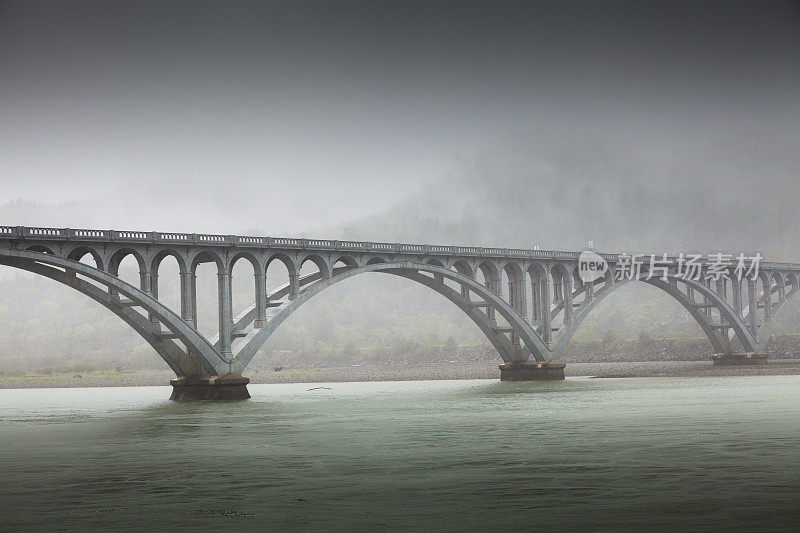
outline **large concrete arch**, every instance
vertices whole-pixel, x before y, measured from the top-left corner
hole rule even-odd
[[[613,283],[606,283],[594,293],[593,298],[582,307],[569,326],[563,332],[559,332],[554,350],[555,357],[562,357],[567,345],[584,320],[599,303],[615,290],[632,282],[642,282],[658,288],[667,293],[681,304],[695,320],[704,332],[711,343],[716,353],[722,353],[728,350],[708,316],[702,313],[697,305],[683,292],[677,286],[678,279],[674,278],[663,281],[657,278],[652,278],[648,280],[618,280]],[[688,287],[701,294],[719,311],[721,316],[730,324],[731,329],[747,351],[754,352],[759,350],[759,344],[748,329],[744,321],[734,311],[726,301],[710,288],[704,284],[696,281],[680,279]]]
[[[314,296],[332,285],[354,276],[369,272],[377,272],[397,275],[420,283],[440,293],[454,303],[480,327],[506,363],[521,362],[527,358],[527,352],[515,349],[511,341],[499,330],[489,314],[481,312],[477,306],[459,292],[436,280],[434,276],[449,279],[464,286],[483,299],[482,306],[488,305],[509,322],[515,333],[519,335],[531,355],[538,361],[544,361],[549,358],[549,350],[521,315],[498,295],[488,288],[457,272],[433,265],[409,262],[389,262],[371,264],[340,271],[328,279],[320,279],[298,294],[297,298],[280,307],[277,313],[264,328],[259,329],[236,355],[232,363],[233,372],[241,372],[275,329],[295,311]]]
[[[230,371],[230,363],[220,357],[209,342],[171,310],[150,295],[103,271],[76,261],[38,252],[6,250],[0,250],[0,264],[29,271],[52,279],[68,286],[90,297],[116,314],[135,329],[156,351],[180,377],[193,377],[224,374]],[[130,307],[139,306],[154,317],[169,330],[165,333],[161,332],[160,327]],[[108,287],[108,291],[77,277],[77,273],[101,285]],[[178,339],[187,349],[186,353],[171,339]],[[128,300],[124,302],[118,296],[125,296]]]

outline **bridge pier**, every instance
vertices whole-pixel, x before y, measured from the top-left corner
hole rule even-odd
[[[730,366],[767,364],[768,353],[764,352],[749,352],[747,353],[718,353],[713,355],[712,358],[713,366]]]
[[[220,400],[243,400],[251,398],[246,386],[250,380],[238,374],[228,373],[224,375],[199,378],[180,378],[170,381],[173,389],[170,400],[179,401]]]
[[[523,381],[546,380],[565,380],[564,372],[565,364],[555,359],[551,359],[544,362],[529,362],[507,363],[499,366],[501,373],[500,381]]]

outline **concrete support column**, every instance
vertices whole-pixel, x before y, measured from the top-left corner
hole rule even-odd
[[[738,317],[742,318],[743,316],[742,290],[741,286],[741,282],[737,280],[731,280],[731,286],[733,305],[734,311]]]
[[[157,300],[159,292],[158,279],[158,275],[157,271],[155,271],[150,273],[150,293],[153,298]],[[149,316],[150,321],[154,323],[158,323],[159,322],[156,316],[151,313]]]
[[[564,317],[563,322],[565,326],[569,326],[572,322],[573,316],[573,300],[572,296],[573,288],[572,278],[570,276],[566,276],[563,283],[564,301]]]
[[[181,308],[181,318],[193,327],[195,326],[194,321],[193,296],[193,289],[192,287],[193,277],[190,272],[180,272]]]
[[[219,337],[220,353],[227,358],[232,355],[231,346],[232,312],[231,287],[231,275],[226,271],[218,272]]]
[[[147,270],[139,270],[140,278],[140,288],[143,292],[151,294],[151,273]]]
[[[190,277],[191,297],[192,321],[196,329],[198,326],[198,320],[197,287],[197,280],[196,271],[192,270]]]
[[[772,295],[771,281],[764,284],[764,305],[765,321],[772,317]]]
[[[151,272],[149,277],[150,279],[149,283],[150,287],[150,294],[154,297],[152,298],[158,299],[159,290],[158,281],[158,274],[156,270],[155,272]]]
[[[255,310],[256,314],[254,327],[259,328],[265,327],[267,322],[266,317],[267,302],[266,283],[266,272],[261,272],[254,275],[255,281]]]
[[[499,277],[498,279],[493,281],[492,284],[491,289],[494,293],[498,295],[502,295],[501,280]]]
[[[559,279],[558,281],[553,283],[553,297],[555,301],[563,301],[563,293],[562,295],[563,287],[562,280]]]
[[[289,278],[290,285],[289,300],[295,300],[299,294],[299,272],[295,270],[289,272]]]
[[[709,307],[708,304],[711,304],[711,301],[704,293],[703,298],[704,298],[703,303],[708,305],[703,309],[705,315],[709,318],[713,317],[712,316],[712,307]],[[710,288],[711,280],[709,279],[705,279],[701,282],[707,287]]]
[[[531,291],[532,311],[530,319],[530,324],[538,325],[541,317],[541,301],[540,284],[538,280],[531,277]]]
[[[527,318],[528,314],[527,295],[525,280],[523,274],[522,278],[517,281],[517,309],[520,314],[523,318]]]
[[[499,279],[495,280],[488,280],[486,283],[486,287],[492,292],[496,294],[501,294],[501,288]],[[494,307],[487,307],[487,316],[492,323],[496,322],[496,312]]]
[[[542,340],[547,347],[550,348],[552,337],[552,325],[550,307],[551,296],[550,293],[550,286],[551,276],[548,271],[540,282],[541,304],[542,319],[541,322],[542,323],[541,332]]]
[[[515,284],[509,279],[508,285],[509,295],[508,302],[513,309],[518,310],[517,302],[518,296]],[[511,332],[511,341],[514,346],[518,348],[520,347],[520,340],[516,330]]]
[[[751,333],[754,337],[757,337],[758,331],[758,308],[757,304],[758,296],[756,290],[756,282],[752,279],[748,279],[747,282],[748,288],[748,292],[750,323],[749,325]]]
[[[585,299],[587,303],[593,300],[594,298],[594,281],[590,281],[585,283],[585,287],[586,297]]]
[[[726,300],[726,288],[725,279],[721,278],[715,281],[715,292],[721,299]],[[718,319],[721,324],[723,321],[723,316],[721,310],[718,310]],[[727,339],[726,330],[720,330],[719,332],[721,337]]]

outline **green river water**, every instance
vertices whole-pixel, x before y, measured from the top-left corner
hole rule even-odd
[[[169,387],[0,390],[0,530],[103,530],[115,528],[142,530],[372,531],[380,529],[440,531],[625,530],[800,530],[800,376],[608,379],[575,378],[563,382],[505,383],[490,380],[266,385],[250,385],[251,400],[243,402],[178,404],[167,401]]]

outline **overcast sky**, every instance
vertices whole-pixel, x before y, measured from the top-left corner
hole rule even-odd
[[[797,2],[462,2],[401,2],[0,2],[0,206],[20,199],[52,204],[76,202],[60,208],[0,207],[7,224],[114,227],[228,233],[259,227],[272,234],[306,231],[382,211],[431,182],[453,173],[459,161],[513,135],[557,131],[623,132],[656,150],[665,150],[664,140],[692,135],[756,138],[765,131],[800,150],[800,10]]]

